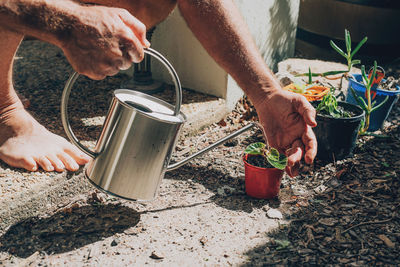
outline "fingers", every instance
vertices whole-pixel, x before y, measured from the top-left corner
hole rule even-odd
[[[298,113],[302,116],[307,125],[310,125],[311,127],[315,127],[317,124],[315,119],[316,113],[315,109],[313,107],[310,103],[311,102],[307,101],[305,97],[299,95],[296,101],[296,109]]]
[[[292,147],[286,150],[286,155],[288,159],[287,168],[286,166],[286,171],[290,177],[294,177],[298,175],[299,171],[300,161],[303,155],[304,149],[304,148],[303,144],[301,140],[297,139],[292,145]]]
[[[307,125],[305,132],[302,137],[302,140],[299,139],[295,140],[290,148],[286,150],[286,155],[288,159],[288,163],[286,169],[286,171],[290,177],[298,176],[299,172],[300,162],[304,153],[304,159],[307,164],[312,164],[315,157],[317,153],[317,143],[315,135],[311,127]]]
[[[298,139],[292,145],[292,147],[287,150],[286,151],[286,155],[288,159],[288,166],[291,167],[301,160],[303,153],[303,146],[304,148],[302,141]]]
[[[306,163],[310,165],[313,161],[317,153],[317,143],[315,135],[313,131],[310,126],[307,126],[304,134],[303,135],[302,140],[305,147],[305,154],[304,158]]]
[[[133,16],[126,10],[122,10],[120,15],[120,19],[130,28],[138,40],[140,41],[141,45],[147,48],[150,46],[150,42],[146,39],[146,27],[143,23]]]

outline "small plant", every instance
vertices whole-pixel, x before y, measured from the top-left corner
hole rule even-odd
[[[323,98],[315,110],[319,113],[329,115],[335,118],[348,117],[350,117],[350,114],[342,109],[338,107],[337,99],[336,98],[332,91],[335,89],[331,87],[331,91],[326,95]]]
[[[330,44],[332,48],[345,58],[346,58],[348,67],[348,70],[345,72],[350,72],[353,65],[360,64],[361,62],[362,61],[356,59],[354,60],[353,58],[354,56],[368,39],[367,37],[364,37],[358,44],[352,52],[351,43],[351,38],[350,33],[346,28],[345,30],[345,36],[346,52],[345,52],[340,48],[331,40],[330,39]]]
[[[284,155],[279,153],[275,148],[269,147],[264,143],[260,142],[250,144],[245,150],[244,153],[246,154],[263,156],[265,159],[267,163],[273,167],[282,170],[284,170],[287,165],[287,157]]]
[[[351,38],[350,33],[346,28],[345,31],[345,38],[346,52],[343,51],[336,43],[331,40],[330,39],[330,44],[333,49],[346,59],[347,63],[347,70],[332,71],[328,71],[323,73],[312,73],[311,75],[314,77],[324,77],[328,79],[334,79],[343,78],[343,76],[347,76],[347,75],[351,70],[353,66],[354,65],[359,64],[362,62],[361,61],[357,59],[353,59],[355,55],[368,39],[368,37],[364,37],[357,45],[354,49],[355,50],[352,50],[351,43]],[[337,74],[343,74],[342,76],[333,78],[329,78],[329,76],[335,75],[339,75]],[[309,73],[303,73],[298,76],[305,76],[310,75]]]
[[[361,96],[357,96],[355,91],[351,86],[350,89],[352,94],[354,98],[357,102],[360,107],[365,111],[365,119],[362,123],[359,133],[361,135],[367,134],[368,129],[370,124],[370,117],[371,113],[378,109],[388,101],[389,97],[388,95],[380,104],[376,105],[376,101],[372,102],[371,91],[374,81],[376,74],[377,67],[377,63],[378,62],[374,61],[374,65],[372,70],[372,74],[368,77],[366,74],[364,64],[361,68],[362,76],[362,82],[366,89],[366,94],[367,104]]]

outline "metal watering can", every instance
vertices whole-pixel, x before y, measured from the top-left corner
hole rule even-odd
[[[148,47],[144,52],[160,61],[168,70],[173,79],[176,92],[175,106],[150,95],[127,89],[118,89],[114,91],[114,95],[99,138],[93,151],[82,144],[76,137],[71,128],[68,118],[67,106],[71,89],[79,75],[75,71],[66,84],[62,95],[61,106],[61,115],[64,128],[71,142],[92,158],[85,171],[85,175],[94,186],[107,193],[118,197],[130,200],[150,200],[154,198],[160,183],[166,171],[176,169],[196,157],[255,126],[250,124],[219,140],[215,143],[179,162],[169,165],[169,162],[181,129],[186,117],[180,110],[182,99],[182,89],[178,76],[170,63],[159,53]]]

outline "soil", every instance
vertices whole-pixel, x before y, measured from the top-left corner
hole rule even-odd
[[[300,175],[293,179],[283,175],[279,198],[272,200],[256,200],[246,196],[244,189],[244,171],[241,156],[246,146],[254,142],[263,142],[263,136],[259,130],[253,130],[234,139],[222,146],[178,169],[167,173],[155,202],[137,203],[116,199],[94,190],[89,194],[77,196],[63,206],[50,207],[46,214],[16,223],[0,236],[0,265],[9,266],[142,266],[147,265],[180,266],[400,266],[400,128],[400,102],[394,105],[382,131],[378,131],[376,136],[364,136],[358,139],[353,157],[331,163],[326,163],[316,159],[313,165],[302,164]],[[44,48],[34,43],[28,44],[23,42],[18,55],[21,59],[16,62],[18,92],[30,101],[29,109],[40,122],[57,134],[64,134],[59,118],[59,103],[61,91],[70,71],[60,51],[48,46]],[[106,89],[120,84],[122,77],[116,76],[105,82],[97,82],[97,89],[74,91],[77,96],[71,103],[74,115],[72,122],[80,138],[90,141],[96,140],[100,126],[84,126],[80,117],[90,118],[104,115],[112,91]],[[256,118],[255,110],[246,99],[242,99],[234,110],[223,120],[204,129],[196,136],[181,136],[174,153],[174,160],[178,161],[192,153],[192,148],[200,149]],[[36,172],[25,175],[25,183],[33,183],[35,179],[51,178],[50,174]],[[8,179],[10,172],[25,173],[21,170],[10,168],[2,164],[1,179]],[[400,62],[387,68],[396,78],[400,76]],[[280,215],[270,219],[272,209]],[[276,220],[273,226],[264,226],[271,220]]]
[[[395,79],[395,77],[391,76],[388,77],[384,80],[386,81],[382,81],[379,86],[380,89],[391,91],[398,91],[400,87],[400,79]]]
[[[251,165],[262,168],[274,168],[263,156],[259,155],[249,155],[246,162],[250,164]]]

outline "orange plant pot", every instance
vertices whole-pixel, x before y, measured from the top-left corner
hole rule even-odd
[[[284,171],[276,168],[263,168],[254,166],[247,163],[248,154],[243,155],[243,160],[245,168],[245,188],[246,194],[252,197],[260,199],[272,199],[279,195],[281,181]]]
[[[327,87],[317,85],[307,89],[305,93],[299,93],[302,95],[309,101],[311,102],[312,101],[320,100],[328,93],[330,89]],[[294,92],[297,90],[294,84],[290,84],[284,87],[283,88],[283,89],[289,91]]]

